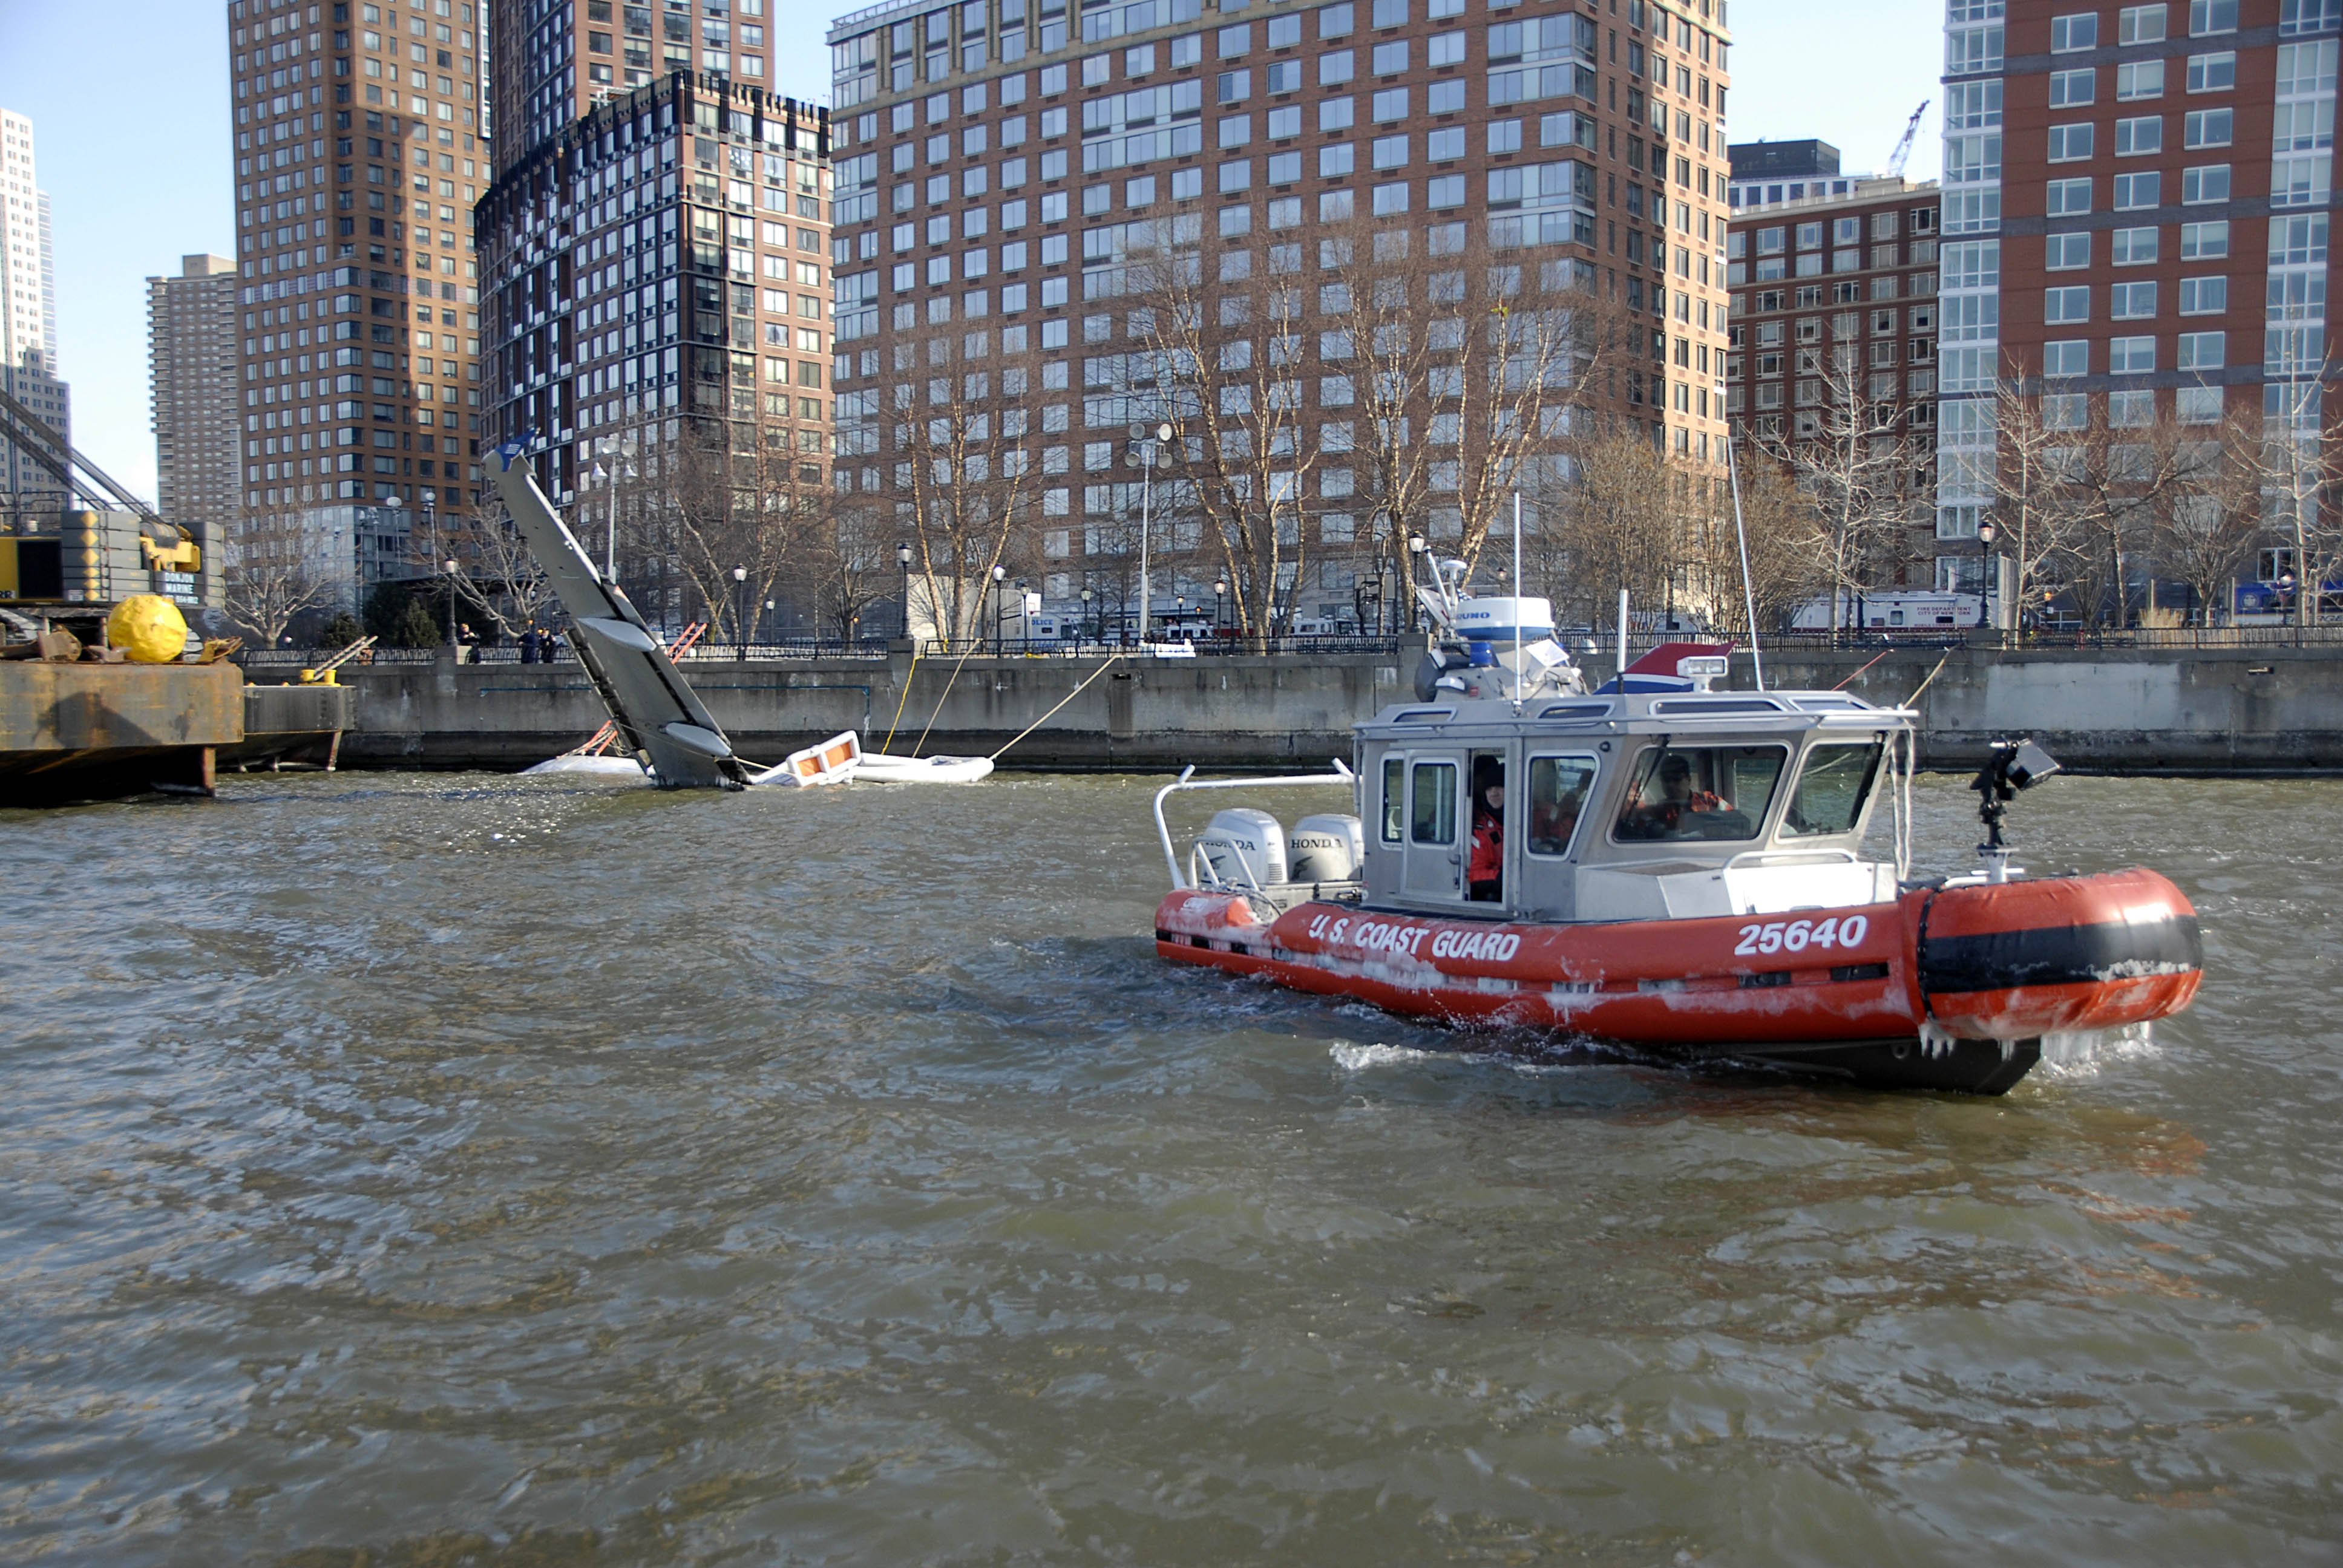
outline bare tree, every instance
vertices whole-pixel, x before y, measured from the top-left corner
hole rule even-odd
[[[1982,457],[1962,459],[1978,465],[1970,483],[1978,492],[1995,497],[1985,514],[1996,526],[1995,550],[2012,561],[2011,602],[2003,611],[2013,629],[2019,626],[2017,610],[2030,603],[2036,585],[2052,573],[2050,564],[2065,548],[2069,531],[2058,492],[2073,433],[2062,427],[2070,417],[2056,401],[2046,406],[2022,377],[2006,377],[1996,383],[1991,411],[1991,447]]]
[[[2263,445],[2260,416],[2238,411],[2212,427],[2175,427],[2167,437],[2177,449],[2175,482],[2157,504],[2150,548],[2161,570],[2187,585],[2205,625],[2211,625],[2210,608],[2227,597],[2227,588],[2248,562],[2263,531],[2262,460]]]
[[[889,401],[881,414],[898,520],[908,532],[916,598],[930,607],[940,631],[950,638],[980,636],[994,568],[1012,555],[1022,555],[1039,503],[1041,465],[1033,460],[1029,398],[1036,389],[1036,366],[1022,354],[993,356],[990,333],[940,334],[895,347],[925,360],[886,389]]]
[[[1319,239],[1316,326],[1322,407],[1355,407],[1357,417],[1320,426],[1351,458],[1321,477],[1329,508],[1335,505],[1334,475],[1358,475],[1361,501],[1373,511],[1371,538],[1403,578],[1409,568],[1408,536],[1420,529],[1472,565],[1493,532],[1509,538],[1513,495],[1535,487],[1534,459],[1558,454],[1611,338],[1584,264],[1490,246],[1480,228],[1443,244],[1404,228],[1365,223]]]
[[[1840,630],[1843,608],[1855,589],[1870,586],[1892,560],[1900,559],[1918,498],[1913,477],[1926,460],[1892,403],[1871,399],[1850,350],[1817,376],[1822,401],[1813,429],[1766,440],[1764,447],[1789,474],[1823,526],[1829,575],[1831,630]]]
[[[1559,539],[1564,568],[1548,580],[1563,585],[1563,618],[1595,626],[1611,619],[1621,590],[1645,604],[1664,597],[1681,550],[1674,467],[1664,452],[1636,428],[1624,427],[1602,435],[1584,437],[1573,445],[1567,480],[1550,479],[1538,490],[1538,509],[1547,533]]]
[[[1713,623],[1720,630],[1750,635],[1748,605],[1754,603],[1759,630],[1778,627],[1801,604],[1830,588],[1827,534],[1807,499],[1776,465],[1760,461],[1740,469],[1740,520],[1724,515],[1702,535],[1703,572]],[[1747,592],[1742,591],[1745,533]],[[1732,506],[1730,494],[1724,498],[1724,509]]]
[[[841,496],[830,508],[822,523],[804,535],[788,579],[793,591],[814,608],[814,635],[832,634],[850,642],[859,635],[895,634],[899,624],[890,617],[876,627],[864,627],[865,613],[874,605],[896,596],[900,587],[895,541],[884,527],[893,513],[878,503]]]
[[[448,555],[460,568],[453,578],[458,597],[508,640],[550,618],[557,600],[541,566],[498,500],[491,506],[466,536],[471,550]]]
[[[1142,426],[1152,414],[1176,425],[1188,487],[1178,498],[1192,503],[1204,548],[1230,583],[1239,625],[1262,635],[1273,631],[1289,609],[1309,557],[1304,505],[1321,452],[1304,420],[1305,382],[1312,347],[1307,246],[1299,236],[1271,239],[1265,274],[1255,275],[1253,250],[1229,251],[1207,259],[1199,247],[1199,219],[1182,216],[1131,234],[1122,292],[1144,300],[1127,317],[1130,337],[1140,350],[1125,359],[1126,410]]]
[[[2322,361],[2318,377],[2280,382],[2280,414],[2266,421],[2258,464],[2268,531],[2286,540],[2291,550],[2297,584],[2294,614],[2297,624],[2318,624],[2324,608],[2325,585],[2343,568],[2343,511],[2338,511],[2336,491],[2343,477],[2343,429],[2323,417],[2328,366]]]
[[[231,546],[225,576],[225,607],[231,618],[252,632],[260,647],[276,648],[295,618],[308,611],[326,608],[336,598],[335,584],[314,574],[302,559],[277,560],[262,558],[249,543]]]

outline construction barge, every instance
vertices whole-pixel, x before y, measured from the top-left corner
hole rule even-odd
[[[191,531],[162,518],[14,399],[0,392],[0,434],[51,471],[67,505],[47,514],[21,513],[0,540],[0,807],[42,807],[152,793],[211,795],[220,769],[308,758],[331,766],[341,732],[350,726],[349,693],[339,686],[250,687],[229,658],[236,641],[191,636],[181,608],[216,599],[217,563]]]

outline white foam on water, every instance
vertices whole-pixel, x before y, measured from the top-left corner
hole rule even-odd
[[[1416,1063],[1432,1060],[1433,1054],[1419,1049],[1377,1043],[1364,1044],[1340,1042],[1330,1047],[1329,1055],[1342,1070],[1354,1072],[1382,1067]]]
[[[2053,1077],[2093,1077],[2107,1064],[2155,1058],[2162,1055],[2153,1038],[2153,1022],[2144,1022],[2111,1030],[2052,1031],[2042,1036],[2039,1071]]]

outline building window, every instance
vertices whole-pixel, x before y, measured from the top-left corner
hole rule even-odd
[[[2117,156],[2147,156],[2162,152],[2161,116],[2142,116],[2118,119],[2116,123],[2115,153]]]
[[[2223,258],[2228,255],[2228,223],[2225,220],[2181,225],[2180,257],[2184,260]]]
[[[2221,315],[2227,313],[2227,276],[2181,278],[2178,283],[2178,314],[2185,316]]]
[[[2233,138],[2233,110],[2227,108],[2189,112],[2184,119],[2184,146],[2191,149],[2230,146]]]
[[[2187,93],[2197,93],[2228,91],[2235,86],[2236,57],[2234,51],[2189,56],[2187,62]]]
[[[2225,361],[2225,333],[2216,331],[2180,334],[2177,340],[2177,367],[2183,370],[2200,370],[2221,368]]]
[[[2062,325],[2087,322],[2089,318],[2089,288],[2078,286],[2048,289],[2045,296],[2045,323],[2051,325]]]
[[[2147,171],[2116,176],[2113,181],[2113,209],[2118,211],[2148,209],[2160,206],[2160,171]]]
[[[2129,101],[2161,97],[2165,83],[2165,63],[2158,59],[2119,64],[2116,68],[2116,96],[2118,101]]]
[[[2111,262],[2117,266],[2153,265],[2158,258],[2158,229],[2151,226],[2114,230],[2111,235]]]
[[[2123,8],[2118,15],[2118,46],[2126,46],[2159,42],[2166,37],[2167,5],[2160,2]]]
[[[2087,161],[2092,156],[2095,126],[2088,123],[2050,126],[2048,133],[2048,162]]]
[[[2223,390],[2219,386],[2176,388],[2176,417],[2183,426],[2200,426],[2219,424],[2223,414]]]
[[[2190,0],[2190,35],[2197,36],[2235,32],[2237,27],[2237,0]]]
[[[2074,52],[2096,48],[2097,42],[2097,15],[2095,12],[2053,17],[2052,22],[2052,53]]]
[[[2091,238],[2089,233],[2052,234],[2046,238],[2046,270],[2068,270],[2087,267],[2090,262]]]
[[[2191,166],[2183,171],[2181,199],[2184,205],[2202,205],[2227,202],[2230,195],[2230,169],[2228,165]]]
[[[2080,339],[2049,341],[2043,347],[2043,375],[2048,378],[2077,378],[2088,374],[2088,341]]]
[[[2110,320],[2134,320],[2153,318],[2157,308],[2157,284],[2152,281],[2110,285]]]
[[[2050,73],[2049,106],[2054,109],[2087,106],[2095,103],[2096,72],[2088,67]]]

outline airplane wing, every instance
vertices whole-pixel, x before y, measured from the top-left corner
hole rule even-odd
[[[509,513],[578,630],[571,645],[602,696],[615,726],[629,749],[648,762],[659,784],[670,788],[741,788],[748,774],[719,727],[626,597],[603,578],[540,488],[517,444],[490,451],[488,465]]]

